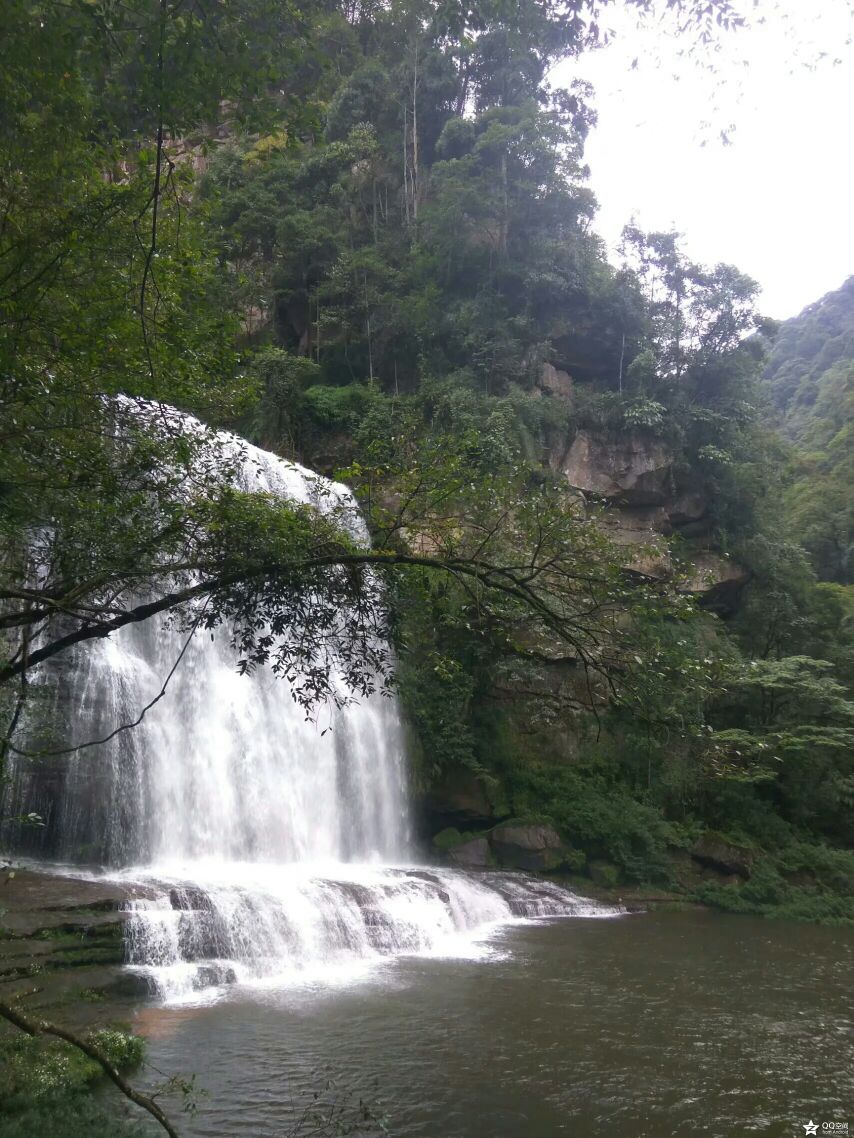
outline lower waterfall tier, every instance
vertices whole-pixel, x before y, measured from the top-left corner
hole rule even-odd
[[[516,920],[547,917],[599,917],[616,915],[620,910],[585,899],[553,883],[508,873],[470,874],[449,869],[341,864],[320,867],[250,863],[197,864],[187,867],[162,865],[124,871],[122,878],[138,884],[140,896],[128,903],[127,962],[146,976],[154,993],[167,1002],[210,998],[227,984],[286,985],[292,983],[345,981],[387,958],[403,955],[475,956],[484,950],[477,944],[493,927]]]

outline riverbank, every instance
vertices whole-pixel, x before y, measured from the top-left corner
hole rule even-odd
[[[59,1016],[70,1025],[84,1027],[130,1017],[140,1001],[151,995],[147,978],[126,968],[124,943],[127,901],[154,896],[151,885],[103,878],[66,869],[61,874],[28,866],[0,871],[0,998],[7,1001],[22,1000],[28,1012]],[[629,913],[652,911],[698,911],[709,908],[757,916],[786,917],[816,923],[847,925],[847,920],[821,911],[822,895],[809,885],[790,885],[777,903],[761,900],[767,885],[762,871],[749,878],[733,880],[707,870],[676,889],[643,885],[612,885],[580,876],[548,875],[548,879],[597,904],[620,906]],[[800,909],[791,904],[792,897],[800,901]]]
[[[111,1017],[118,1012],[129,1015],[135,1000],[146,994],[146,986],[124,968],[124,903],[139,890],[113,881],[40,871],[26,867],[0,870],[0,997],[6,1002],[20,1000],[28,1013],[61,1014],[65,1022],[83,1027],[104,1021],[104,1004],[109,1004]]]
[[[107,880],[21,868],[0,869],[0,1002],[15,1005],[31,1022],[45,1019],[89,1039],[121,1071],[133,1074],[143,1061],[146,1046],[131,1023],[148,988],[124,968],[124,903],[134,891]],[[102,1070],[76,1048],[53,1037],[30,1037],[0,1018],[0,1133],[5,1138],[28,1138],[37,1134],[60,1138],[135,1138],[142,1133],[133,1122],[126,1102],[113,1090],[104,1098],[92,1094],[106,1082]]]

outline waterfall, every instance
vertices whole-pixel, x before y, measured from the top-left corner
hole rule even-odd
[[[128,884],[127,956],[130,966],[143,971],[160,997],[177,1000],[233,982],[269,983],[318,974],[328,978],[392,955],[456,951],[494,923],[546,915],[601,915],[608,912],[555,885],[508,874],[478,875],[414,866],[400,718],[395,700],[377,694],[333,710],[320,708],[317,722],[310,722],[285,681],[266,669],[239,676],[225,630],[192,636],[163,696],[136,727],[95,748],[79,751],[46,779],[19,767],[16,780],[19,809],[42,809],[47,794],[52,853],[66,863],[97,862]],[[119,724],[133,722],[160,690],[184,645],[184,637],[164,618],[129,627],[75,654],[60,683],[62,713],[72,741],[103,738]],[[219,445],[238,470],[238,486],[343,514],[354,537],[368,540],[349,490],[227,434],[218,435]],[[173,413],[190,430],[202,430],[198,421]]]
[[[93,753],[81,750],[69,760],[58,825],[58,855],[73,862],[95,851],[98,860],[110,865],[165,861],[243,860],[288,862],[393,859],[407,856],[408,816],[401,758],[401,726],[393,701],[377,696],[334,712],[321,707],[317,722],[310,722],[284,682],[265,669],[240,677],[225,632],[195,634],[162,699],[139,725]],[[103,738],[112,725],[131,722],[160,689],[184,641],[166,622],[155,621],[128,628],[82,656],[74,681],[74,738]]]
[[[134,887],[144,893],[133,901],[128,928],[129,965],[144,974],[160,996],[176,1002],[212,996],[231,983],[277,986],[294,983],[347,981],[390,957],[402,955],[477,957],[490,953],[482,938],[496,926],[521,919],[564,916],[610,916],[617,910],[582,899],[556,884],[498,872],[480,875],[432,867],[342,864],[323,867],[240,864],[194,867],[190,881],[183,870],[170,877],[169,866],[133,873]]]
[[[166,693],[134,729],[121,732],[107,744],[79,751],[52,770],[46,805],[52,854],[67,862],[94,861],[113,866],[164,861],[245,860],[290,862],[406,859],[409,852],[409,823],[402,762],[402,730],[395,702],[380,694],[339,709],[321,707],[312,723],[285,683],[268,668],[241,677],[226,629],[196,632],[175,668],[185,640],[167,616],[123,629],[74,653],[57,678],[52,720],[63,725],[63,746],[107,737],[118,725],[132,723],[159,692],[174,667]],[[214,436],[216,463],[236,472],[237,488],[312,506],[340,520],[355,538],[367,542],[367,531],[349,489],[221,431]],[[169,425],[197,435],[204,429],[199,421],[168,408]],[[18,782],[44,784],[44,766],[36,763],[35,770],[19,769]],[[151,417],[154,430],[163,412],[159,406]],[[19,786],[18,801],[28,796],[26,785]]]

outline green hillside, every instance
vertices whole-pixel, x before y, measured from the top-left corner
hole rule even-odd
[[[782,325],[763,376],[780,418],[783,432],[795,445],[792,482],[787,491],[786,504],[794,537],[806,547],[820,579],[850,584],[854,581],[854,349],[854,276],[846,283]]]

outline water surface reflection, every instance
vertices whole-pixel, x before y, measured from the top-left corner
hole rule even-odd
[[[402,959],[345,991],[314,986],[283,991],[241,992],[204,1009],[143,1009],[139,1027],[149,1035],[152,1061],[162,1070],[194,1072],[208,1096],[182,1131],[197,1138],[273,1138],[286,1133],[288,1121],[322,1068],[332,1070],[343,1085],[377,1081],[394,1138],[548,1138],[555,1134],[660,1138],[678,1135],[802,1134],[805,1121],[847,1121],[854,1133],[854,1028],[851,989],[854,960],[854,932],[695,912],[649,914],[616,921],[567,921],[508,928],[496,937],[497,955],[485,962]]]

